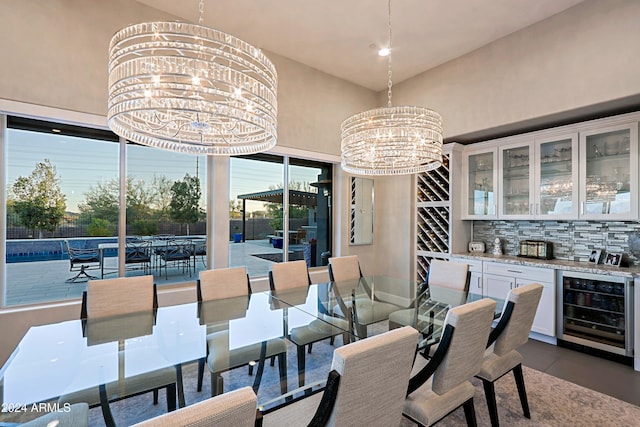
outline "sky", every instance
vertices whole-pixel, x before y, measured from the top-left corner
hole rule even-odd
[[[37,163],[49,159],[56,169],[62,191],[67,196],[67,211],[78,212],[78,204],[82,202],[87,191],[98,183],[105,183],[118,177],[118,166],[119,148],[118,143],[12,129],[8,129],[6,160],[7,164],[6,186],[9,190],[19,176],[28,177],[34,169]],[[142,179],[147,183],[151,183],[154,175],[166,177],[175,181],[183,178],[186,173],[201,177],[203,196],[206,191],[206,157],[191,155],[132,145],[127,145],[127,174],[137,180]],[[282,187],[284,167],[280,164],[231,157],[231,183],[230,196],[233,201],[237,195],[268,190],[270,186]],[[320,169],[295,166],[290,166],[290,181],[315,182]],[[247,211],[263,209],[262,203],[252,202],[247,205]]]

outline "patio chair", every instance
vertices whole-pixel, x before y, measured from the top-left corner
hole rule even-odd
[[[524,416],[530,420],[530,413],[522,369],[522,356],[516,349],[528,341],[529,334],[543,290],[543,286],[539,284],[529,284],[509,291],[506,301],[506,306],[498,324],[489,337],[488,348],[485,353],[480,372],[475,376],[482,380],[491,421],[492,427],[499,427],[499,422],[496,401],[494,383],[509,372],[513,372]]]
[[[418,364],[413,368],[418,372],[410,379],[403,412],[404,416],[422,426],[429,426],[433,425],[461,406],[463,407],[468,426],[476,426],[474,403],[475,388],[470,380],[480,371],[483,356],[491,328],[496,302],[486,298],[481,300],[455,307],[448,311],[445,320],[445,326],[440,343],[430,361],[420,369]],[[417,357],[416,362],[425,360]]]
[[[165,270],[165,279],[168,279],[168,268],[171,264],[174,267],[182,267],[182,272],[184,275],[185,268],[189,273],[189,277],[191,277],[191,260],[193,249],[193,243],[185,240],[169,240],[163,250],[159,255],[160,261],[160,275],[163,267]]]
[[[153,275],[89,281],[82,298],[81,315],[82,322],[118,320],[118,316],[135,315],[153,312],[157,309],[157,295]],[[165,388],[167,398],[167,411],[173,411],[176,407],[176,391],[180,406],[184,406],[184,394],[182,389],[181,366],[175,366],[133,376],[120,381],[116,381],[87,389],[73,392],[59,398],[59,402],[72,404],[85,402],[92,406],[101,406],[106,426],[114,426],[115,422],[109,406],[110,402],[153,391],[155,405],[158,399],[158,389]],[[130,337],[128,328],[104,328],[99,328],[99,336],[87,337],[89,344],[93,342],[97,344],[107,341],[119,341]],[[119,365],[124,363],[127,354],[123,350],[118,351]],[[105,336],[111,334],[110,340]]]
[[[244,317],[251,292],[249,278],[245,267],[236,267],[201,271],[196,285],[200,322],[207,325],[207,356],[198,361],[198,371],[197,392],[201,391],[204,372],[204,365],[207,364],[211,375],[211,395],[215,396],[223,392],[223,379],[221,374],[226,371],[246,365],[250,366],[251,375],[251,363],[261,359],[264,345],[264,359],[277,356],[282,393],[286,393],[286,362],[287,342],[282,338],[276,338],[229,350],[229,320]],[[259,369],[254,381],[253,389],[257,393],[261,381],[262,373]]]
[[[96,279],[98,278],[87,273],[87,270],[97,269],[101,269],[101,259],[100,250],[97,248],[82,248],[72,247],[68,240],[64,240],[70,263],[70,272],[79,271],[76,275],[66,280],[67,283],[72,283],[78,281],[86,281],[92,279]]]
[[[137,265],[134,268],[142,269],[145,274],[151,274],[151,242],[142,240],[127,240],[125,251],[125,266],[130,265]]]
[[[332,365],[324,391],[299,400],[263,415],[263,423],[264,427],[277,426],[398,426],[402,419],[402,410],[416,348],[418,334],[416,330],[410,327],[404,327],[349,344],[334,350]]]

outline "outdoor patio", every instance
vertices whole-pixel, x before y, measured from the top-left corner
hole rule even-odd
[[[69,260],[58,260],[54,261],[42,261],[11,263],[6,264],[6,295],[5,306],[13,306],[77,298],[81,297],[82,293],[86,288],[86,281],[67,283],[66,280],[76,275],[77,272],[69,272]],[[278,254],[282,254],[282,249],[275,249],[268,240],[252,240],[244,243],[229,243],[230,259],[230,267],[245,266],[251,277],[267,276]],[[183,273],[182,268],[169,268],[167,278],[156,269],[152,269],[156,284],[160,286],[196,280],[200,271],[206,269],[199,256],[196,260],[195,273],[192,269],[190,278],[188,271]],[[105,258],[105,278],[116,277],[117,265],[117,257]],[[290,257],[301,257],[303,245],[289,245]],[[88,270],[87,273],[99,278],[101,270]],[[127,271],[127,275],[134,275],[145,274],[142,270]],[[262,255],[262,258],[255,255]]]

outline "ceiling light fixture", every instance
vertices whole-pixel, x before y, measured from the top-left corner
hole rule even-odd
[[[390,49],[388,48],[382,48],[378,51],[378,55],[382,57],[390,56],[389,55],[390,53]]]
[[[341,142],[342,170],[357,175],[396,175],[420,173],[438,168],[442,161],[442,119],[439,113],[423,107],[410,106],[392,107],[392,80],[391,53],[388,56],[388,107],[370,110],[353,115],[344,121],[341,126]],[[388,1],[388,21],[389,51],[391,52],[392,28],[391,23],[391,0]]]
[[[274,65],[259,49],[229,34],[203,26],[204,0],[199,1],[199,24],[176,22],[152,22],[133,25],[118,31],[111,40],[109,51],[109,67],[108,126],[118,135],[136,143],[179,152],[204,155],[243,155],[265,151],[275,147],[277,138],[277,73]]]

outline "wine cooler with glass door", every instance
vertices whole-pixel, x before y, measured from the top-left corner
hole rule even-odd
[[[626,277],[564,271],[562,275],[562,295],[559,299],[558,345],[580,350],[628,364],[633,362],[633,279]]]

